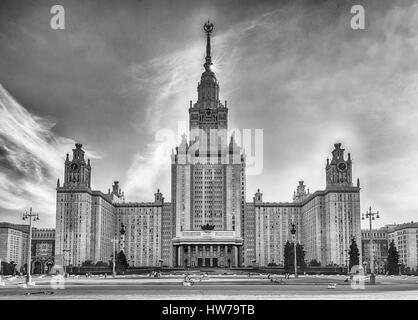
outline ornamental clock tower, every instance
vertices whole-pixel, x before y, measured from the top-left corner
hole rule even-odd
[[[85,152],[82,149],[82,144],[77,143],[75,149],[73,149],[73,156],[70,162],[68,152],[66,157],[65,166],[65,171],[63,187],[68,188],[77,188],[82,187],[87,188],[91,188],[91,169],[90,160],[85,161],[84,156]]]
[[[344,159],[344,151],[346,150],[341,148],[341,143],[337,143],[333,146],[336,148],[332,152],[332,158],[331,162],[327,158],[326,173],[326,181],[327,187],[342,186],[352,186],[352,161],[349,152],[347,160]]]

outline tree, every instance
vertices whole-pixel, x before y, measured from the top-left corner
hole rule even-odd
[[[96,264],[96,266],[103,267],[108,267],[108,263],[102,261],[98,261]]]
[[[129,265],[127,261],[126,256],[123,251],[121,251],[117,254],[116,255],[116,261],[115,268],[119,271],[123,271],[129,267]]]
[[[321,266],[321,263],[315,259],[312,259],[309,264],[311,266]]]
[[[303,245],[299,244],[298,243],[296,247],[297,257],[297,264],[303,272],[306,266],[305,259],[305,253]]]
[[[10,265],[11,274],[14,276],[15,276],[17,271],[16,270],[16,265],[17,265],[14,261],[10,261],[9,265]]]
[[[399,273],[399,264],[398,266],[399,259],[399,255],[396,247],[394,243],[394,240],[392,240],[389,246],[388,253],[387,264],[387,268],[388,272],[390,275],[394,275]]]
[[[284,251],[284,268],[285,272],[290,272],[291,268],[293,265],[293,247],[288,240],[285,244]]]
[[[1,264],[2,275],[13,275],[15,270],[15,266],[13,262],[9,263],[2,261]]]
[[[351,270],[352,267],[360,264],[359,259],[360,254],[354,237],[353,236],[351,243],[349,253],[348,251],[349,257],[349,269]]]
[[[287,241],[285,245],[284,252],[284,266],[285,272],[290,272],[294,270],[294,245]],[[297,244],[296,246],[296,250],[297,266],[303,271],[306,265],[305,260],[305,252],[303,246],[304,245]]]

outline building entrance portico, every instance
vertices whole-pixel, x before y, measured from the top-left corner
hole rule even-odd
[[[202,268],[221,267],[219,268],[237,267],[241,266],[240,260],[242,256],[243,239],[239,236],[235,230],[180,230],[177,237],[173,238],[172,246],[172,266],[190,268],[195,267]]]
[[[174,245],[173,250],[174,265],[178,267],[197,267],[201,268],[220,267],[236,267],[240,266],[239,258],[241,251],[241,246],[229,244],[190,244],[186,245],[181,244],[177,245]]]

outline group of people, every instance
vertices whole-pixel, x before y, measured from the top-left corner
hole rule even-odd
[[[157,277],[157,278],[161,277],[161,272],[157,271],[152,271],[149,275],[149,277]]]

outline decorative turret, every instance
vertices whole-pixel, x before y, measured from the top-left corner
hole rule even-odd
[[[298,184],[297,189],[294,193],[293,200],[295,202],[301,202],[306,199],[309,194],[309,188],[307,193],[305,190],[305,188],[304,181],[299,181],[299,186]]]
[[[164,201],[164,198],[161,192],[160,193],[160,189],[157,189],[157,191],[154,195],[155,198],[154,203],[157,205],[162,205]]]
[[[114,181],[114,183],[112,186],[112,192],[110,193],[112,200],[112,202],[118,202],[116,203],[124,202],[125,200],[124,193],[119,186],[119,181]]]
[[[91,188],[91,169],[90,160],[86,163],[84,156],[86,154],[82,148],[82,144],[76,142],[75,146],[76,148],[72,150],[73,152],[73,156],[71,162],[69,159],[69,155],[67,152],[65,163],[65,175],[64,180],[63,187],[68,188]],[[59,187],[59,183],[57,183],[57,187]]]
[[[344,158],[344,151],[346,150],[341,148],[341,143],[336,143],[332,152],[332,160],[327,159],[326,170],[326,179],[327,187],[344,186],[352,186],[352,165],[350,153],[346,161]]]
[[[260,194],[260,189],[257,189],[257,193],[256,191],[254,198],[253,199],[255,204],[259,204],[263,203],[263,197],[262,199],[263,194],[261,192]]]

